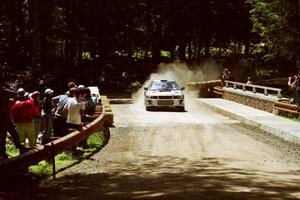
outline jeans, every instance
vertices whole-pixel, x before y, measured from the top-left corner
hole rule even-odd
[[[35,135],[37,140],[37,138],[39,133],[41,122],[41,118],[35,118],[34,121]]]
[[[43,144],[47,143],[51,140],[50,139],[52,133],[53,123],[53,117],[51,113],[50,114],[46,114],[43,116],[44,122],[44,127],[45,131],[43,135]]]

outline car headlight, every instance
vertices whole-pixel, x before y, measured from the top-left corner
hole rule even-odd
[[[184,95],[179,95],[181,96],[174,96],[174,99],[184,99]]]

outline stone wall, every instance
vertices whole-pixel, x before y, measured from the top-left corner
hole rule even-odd
[[[248,95],[249,93],[241,91],[231,91],[225,90],[224,93],[223,98],[228,100],[243,104],[251,107],[269,112],[273,113],[273,102],[278,100],[275,98],[264,98],[263,96],[254,94]]]

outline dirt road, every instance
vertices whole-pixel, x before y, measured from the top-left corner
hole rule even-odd
[[[115,127],[110,129],[110,140],[105,148],[88,160],[59,174],[57,180],[47,181],[37,186],[28,199],[112,199],[193,199],[292,199],[300,198],[300,158],[298,146],[286,143],[255,128],[243,125],[239,122],[205,108],[189,102],[187,106],[187,112],[161,111],[146,112],[141,103],[131,104],[116,104],[112,106],[115,117]]]

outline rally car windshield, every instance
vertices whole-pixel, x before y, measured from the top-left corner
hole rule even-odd
[[[178,90],[180,89],[178,85],[175,81],[169,81],[163,82],[165,81],[158,82],[160,81],[155,81],[150,85],[149,90],[154,91],[167,91]]]

